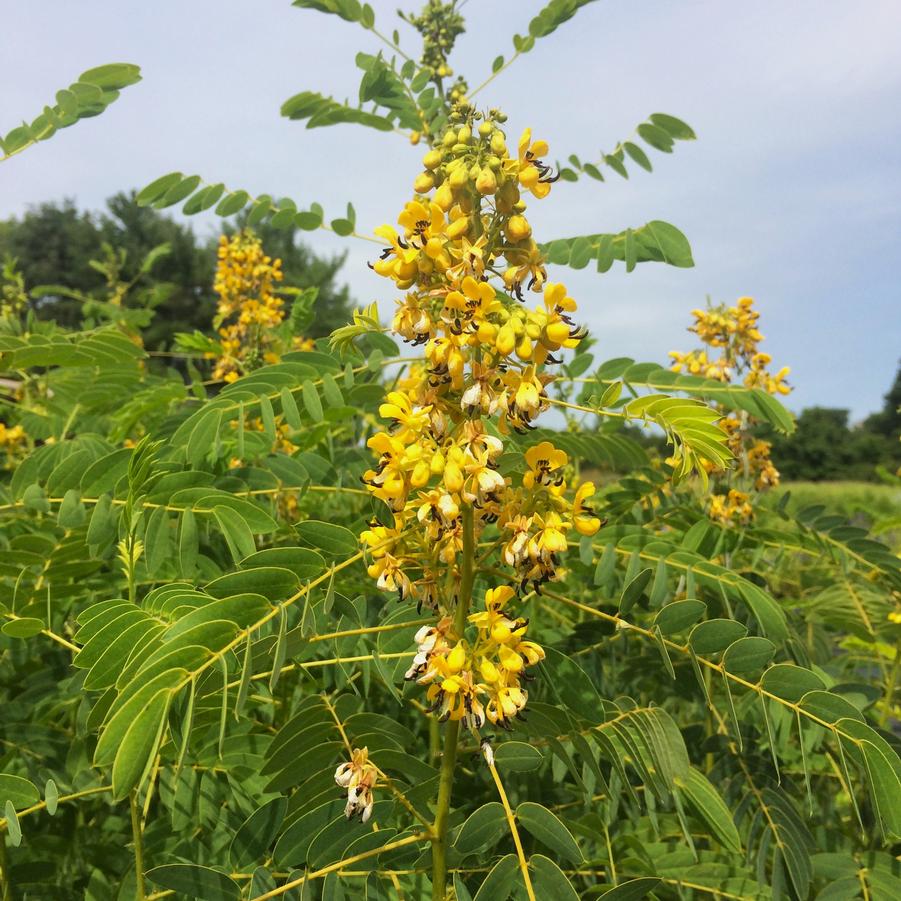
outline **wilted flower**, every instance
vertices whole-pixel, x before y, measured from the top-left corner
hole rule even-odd
[[[349,819],[358,815],[363,823],[367,822],[371,815],[374,804],[373,792],[378,776],[377,768],[368,761],[368,748],[353,749],[350,761],[340,764],[335,772],[335,781],[341,787],[347,789],[347,802],[344,815]]]

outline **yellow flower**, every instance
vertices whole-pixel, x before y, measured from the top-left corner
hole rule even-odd
[[[380,405],[379,414],[382,418],[392,420],[392,428],[396,437],[401,441],[405,441],[416,438],[428,428],[430,406],[421,407],[413,405],[407,395],[399,391],[391,391],[387,396],[387,402]]]
[[[467,275],[480,281],[485,271],[486,264],[491,262],[490,255],[486,260],[487,237],[483,235],[471,242],[467,236],[461,236],[459,245],[452,245],[450,249],[450,255],[456,262],[446,270],[447,278],[453,283],[461,282]]]
[[[547,142],[540,140],[531,142],[531,130],[526,128],[521,136],[518,147],[518,178],[521,185],[530,191],[535,197],[540,199],[547,196],[550,191],[550,169],[542,163],[540,158],[546,155],[549,149]]]
[[[594,511],[585,503],[586,499],[595,494],[595,485],[591,482],[584,482],[577,489],[573,503],[572,517],[574,526],[581,535],[590,536],[595,534],[599,529],[601,525],[600,519],[594,515]]]
[[[572,322],[577,305],[563,284],[548,284],[545,262],[525,214],[524,192],[545,197],[555,176],[543,160],[549,148],[526,132],[511,158],[497,112],[480,115],[468,106],[459,106],[444,135],[435,137],[415,186],[424,195],[405,204],[394,226],[377,229],[387,246],[373,268],[406,292],[394,310],[392,328],[405,342],[423,346],[422,355],[398,377],[378,411],[389,424],[366,441],[377,462],[362,477],[372,497],[387,504],[396,517],[393,529],[374,524],[360,536],[370,550],[368,571],[380,587],[436,610],[436,623],[416,632],[414,657],[405,677],[425,686],[431,712],[478,730],[487,721],[506,728],[528,701],[520,679],[545,656],[540,644],[526,639],[527,621],[517,615],[516,595],[557,577],[572,534],[594,534],[601,522],[587,504],[595,488],[587,482],[571,498],[566,483],[567,454],[545,440],[526,451],[527,472],[514,484],[499,471],[507,431],[527,432],[549,404],[546,388],[558,352],[577,347],[585,333]],[[488,558],[497,552],[509,570],[510,583],[486,590],[483,607],[469,610],[458,635],[452,624],[460,604],[466,605],[461,554],[473,540]],[[533,310],[521,305],[523,285],[545,296]],[[486,529],[495,522],[502,539],[496,550]],[[254,309],[247,312],[262,319],[270,313]]]
[[[558,449],[548,441],[544,441],[529,448],[525,454],[525,459],[530,469],[523,475],[523,488],[530,489],[537,484],[543,486],[555,484],[559,486],[563,484],[563,476],[559,471],[568,464],[568,455],[563,451]]]

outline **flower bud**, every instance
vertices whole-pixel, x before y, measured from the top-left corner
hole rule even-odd
[[[516,353],[519,358],[525,361],[532,359],[532,341],[526,332],[521,338],[516,347]]]
[[[508,220],[506,228],[506,234],[511,241],[517,242],[531,236],[532,232],[531,226],[523,216],[519,215],[514,215]]]
[[[466,186],[469,181],[469,173],[462,165],[453,171],[449,179],[450,186],[453,188],[461,188]]]
[[[459,130],[456,137],[457,143],[465,144],[469,144],[472,134],[471,128],[467,125],[463,125]]]
[[[501,327],[497,335],[496,346],[498,352],[505,356],[510,354],[514,349],[516,341],[516,336],[512,326],[508,322]]]
[[[440,151],[432,149],[423,158],[423,164],[426,169],[430,170],[434,170],[441,164],[442,158]]]
[[[446,461],[444,469],[443,476],[446,489],[452,493],[460,491],[463,485],[463,475],[459,465],[452,461]]]
[[[479,343],[483,345],[490,346],[494,345],[497,337],[498,331],[497,327],[486,320],[482,320],[478,326],[477,335]]]
[[[492,195],[497,189],[497,180],[493,171],[489,168],[483,169],[476,180],[476,187],[480,194],[485,195]]]
[[[487,138],[493,134],[494,130],[494,126],[489,122],[486,121],[481,123],[478,130],[479,134],[482,138]]]
[[[416,179],[413,186],[416,193],[424,194],[431,190],[434,186],[434,179],[431,173],[423,172]]]
[[[461,236],[467,232],[469,227],[469,219],[465,216],[461,216],[449,225],[446,231],[447,235],[452,239],[455,239]]]
[[[548,324],[545,331],[549,342],[556,345],[561,345],[570,337],[570,328],[568,324],[562,321]]]
[[[466,659],[466,654],[465,649],[461,643],[458,643],[447,656],[447,663],[448,669],[452,672],[459,672],[465,663]]]
[[[437,190],[433,198],[435,203],[445,212],[449,210],[453,204],[453,194],[450,185],[445,181]]]

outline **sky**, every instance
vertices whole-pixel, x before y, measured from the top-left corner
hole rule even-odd
[[[530,204],[529,213],[537,240],[621,230],[658,218],[674,223],[691,241],[696,267],[687,270],[646,262],[627,275],[619,263],[607,274],[558,268],[551,277],[565,281],[595,339],[597,361],[622,356],[665,363],[669,350],[695,347],[694,336],[685,331],[695,307],[751,295],[759,303],[764,344],[776,367],[789,364],[794,391],[785,402],[794,411],[814,405],[849,408],[853,422],[880,408],[901,356],[901,121],[900,3],[895,0],[806,0],[727,3],[722,0],[647,0],[643,3],[592,2],[479,94],[479,104],[505,110],[512,141],[526,125],[551,143],[550,159],[576,154],[587,161],[612,148],[652,112],[672,113],[692,125],[699,140],[678,143],[670,156],[651,151],[654,173],[635,169],[630,178],[556,185],[548,199]],[[0,45],[6,76],[0,98],[0,131],[32,118],[86,68],[114,61],[138,63],[145,77],[96,119],[85,120],[0,166],[0,218],[22,214],[30,205],[70,197],[83,209],[102,209],[105,198],[175,169],[252,192],[292,197],[302,208],[317,200],[331,219],[354,202],[360,232],[394,219],[410,193],[423,151],[398,136],[350,125],[311,130],[279,116],[281,102],[303,89],[355,100],[361,74],[353,62],[357,51],[378,52],[379,41],[360,27],[280,0],[197,0],[143,4],[117,0],[35,0],[29,3],[0,0],[4,25]],[[451,64],[474,85],[484,80],[497,53],[510,54],[512,33],[523,33],[543,3],[524,0],[468,0],[463,10],[469,22]],[[343,274],[360,305],[377,300],[387,314],[395,296],[367,267],[373,245],[318,232],[305,234],[317,253],[349,252]],[[385,33],[400,29],[402,46],[415,55],[416,35],[396,17],[397,2],[376,1],[376,26]],[[216,231],[215,216],[191,219],[202,236]]]

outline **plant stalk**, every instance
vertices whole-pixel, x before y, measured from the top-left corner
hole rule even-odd
[[[891,714],[894,697],[896,691],[899,673],[899,668],[901,668],[901,640],[896,646],[894,659],[887,682],[886,693],[883,702],[883,708],[879,718],[879,725],[884,728],[887,724]]]
[[[130,807],[136,880],[136,893],[135,898],[139,901],[144,901],[145,896],[142,827],[141,816],[137,796],[137,791],[133,790],[130,795]]]
[[[447,831],[460,731],[460,719],[447,722],[439,779],[439,786],[433,830],[432,851],[432,901],[445,901],[447,893]],[[454,626],[457,636],[462,637],[466,624],[471,601],[474,576],[474,531],[472,506],[466,505],[462,509],[463,542],[459,594],[455,611]]]
[[[12,897],[11,891],[12,891],[6,845],[6,835],[0,832],[0,898],[3,901],[11,901]]]

